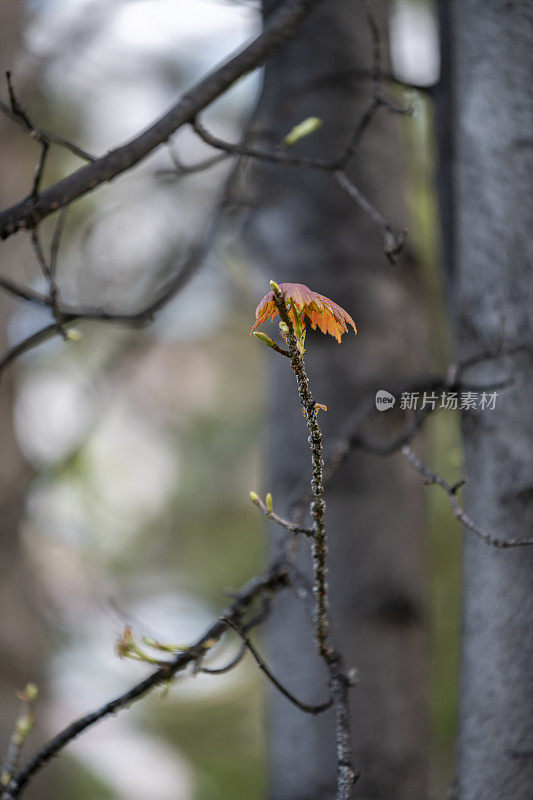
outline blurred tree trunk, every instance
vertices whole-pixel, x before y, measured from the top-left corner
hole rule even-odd
[[[0,390],[0,538],[2,557],[0,561],[0,596],[2,609],[10,609],[9,613],[2,613],[0,617],[0,640],[3,654],[0,670],[0,688],[2,713],[0,723],[1,738],[0,753],[13,727],[14,715],[18,709],[18,702],[14,693],[14,688],[23,688],[22,682],[29,679],[28,673],[22,670],[18,656],[27,634],[19,616],[21,592],[18,541],[18,525],[27,479],[26,471],[16,443],[13,431],[13,389],[12,372],[8,371],[2,378]],[[27,177],[20,168],[20,160],[13,157],[13,148],[18,149],[18,140],[23,138],[19,128],[3,116],[0,120],[2,136],[2,148],[0,152],[0,171],[2,178],[0,189],[0,202],[3,207],[9,205],[13,197],[23,193],[24,189],[21,184]],[[12,68],[18,47],[22,16],[19,3],[6,3],[2,13],[2,24],[0,28],[0,51],[2,55],[2,74]],[[0,346],[2,351],[8,346],[6,326],[8,316],[13,306],[4,295],[0,299]],[[6,273],[16,246],[2,249],[3,255],[8,256],[2,266]]]
[[[19,526],[31,471],[19,451],[13,428],[14,373],[12,368],[3,373],[0,382],[0,604],[0,648],[2,655],[0,663],[0,762],[4,756],[20,705],[14,691],[22,689],[29,680],[35,681],[43,690],[44,661],[42,657],[43,645],[42,631],[37,618],[31,577],[20,551]],[[2,116],[0,123],[2,146],[0,153],[0,207],[7,207],[15,197],[22,196],[30,184],[33,159],[37,153],[37,147],[29,142],[18,126]],[[0,29],[1,74],[14,68],[20,48],[23,23],[23,8],[20,2],[7,2],[2,5],[2,22]],[[18,237],[2,244],[0,269],[4,275],[16,275],[17,268],[22,270],[26,258],[30,257],[23,237]],[[7,324],[14,305],[3,293],[0,302],[0,348],[2,352],[8,347]],[[31,788],[27,797],[38,796],[42,800],[52,796],[50,780],[46,775],[39,783],[37,796]],[[28,745],[28,750],[44,737],[38,712],[37,725]],[[56,772],[55,796],[59,789]]]
[[[360,682],[352,694],[355,767],[363,773],[356,790],[359,800],[427,800],[427,746],[424,620],[424,520],[421,484],[397,456],[386,459],[356,451],[327,492],[334,635],[350,666],[357,666]],[[341,343],[308,331],[307,362],[314,396],[329,407],[320,420],[329,443],[339,436],[354,405],[364,394],[423,369],[425,361],[425,329],[415,268],[406,255],[395,268],[387,263],[379,229],[342,191],[331,175],[256,165],[253,175],[258,207],[247,227],[247,241],[268,280],[303,282],[346,308],[358,324],[359,336],[347,335]],[[325,157],[339,154],[371,96],[368,74],[372,61],[369,30],[360,3],[332,0],[319,8],[297,37],[266,65],[263,90],[253,130],[268,143],[279,142],[293,126],[312,114],[324,118],[322,129],[295,147],[295,152]],[[270,697],[270,796],[276,800],[320,800],[334,795],[335,759],[332,716],[306,717],[276,693]],[[286,512],[295,486],[310,475],[306,425],[299,407],[294,379],[286,360],[268,351],[269,412],[269,471],[266,488],[273,491],[276,509]],[[366,133],[349,172],[358,186],[400,228],[406,224],[405,188],[399,126],[406,123],[382,110]],[[289,598],[280,604],[270,626],[270,648],[273,668],[283,681],[308,702],[322,700],[326,691],[325,672],[314,651],[311,628],[298,604]],[[382,32],[386,30],[386,2],[375,2]],[[301,544],[303,562],[307,563],[307,542]],[[265,1],[266,14],[276,4]],[[383,425],[392,419],[383,414]]]
[[[498,0],[462,0],[453,4],[451,37],[454,54],[455,134],[456,159],[455,216],[457,221],[455,261],[456,282],[453,294],[459,360],[503,346],[527,345],[530,350],[495,359],[469,371],[467,379],[477,386],[511,378],[512,386],[499,390],[495,409],[465,413],[463,421],[467,512],[478,524],[500,538],[533,537],[533,415],[531,411],[533,388],[533,242],[531,231],[533,216],[533,103],[530,84],[533,73],[533,6],[526,0],[505,3]],[[531,800],[533,793],[533,549],[503,551],[490,548],[466,532],[464,551],[464,599],[457,798],[461,800]]]

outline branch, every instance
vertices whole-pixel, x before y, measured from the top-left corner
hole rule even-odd
[[[47,142],[49,145],[54,144],[68,150],[83,160],[90,161],[96,160],[94,156],[88,153],[81,148],[67,140],[55,134],[47,132],[33,124],[19,102],[15,99],[15,109],[13,109],[13,103],[11,103],[11,108],[0,100],[0,112],[20,126],[37,142]],[[15,96],[11,85],[10,89],[11,74],[7,72],[6,77],[8,81],[8,89],[10,96],[10,102]]]
[[[155,315],[172,300],[191,278],[203,261],[212,246],[229,202],[229,193],[235,174],[234,170],[227,179],[207,225],[201,238],[184,257],[177,271],[146,305],[133,312],[110,311],[56,304],[54,309],[53,298],[41,295],[4,278],[0,278],[0,286],[15,296],[27,301],[50,308],[56,318],[56,322],[46,326],[36,333],[31,335],[5,353],[0,359],[0,372],[20,356],[44,341],[58,334],[63,335],[68,326],[82,320],[88,320],[137,326],[142,326],[153,321]],[[58,219],[52,242],[50,270],[55,275],[57,255],[64,218],[64,211]]]
[[[228,154],[221,153],[193,164],[189,165],[183,163],[173,149],[169,145],[168,150],[171,159],[174,165],[174,169],[161,169],[156,171],[155,174],[160,177],[165,177],[169,176],[180,177],[201,172],[207,170],[216,165],[224,161],[228,158]]]
[[[205,656],[206,650],[210,649],[226,630],[229,623],[238,624],[245,613],[257,599],[279,591],[287,585],[288,564],[281,562],[276,562],[266,571],[249,582],[236,596],[234,601],[194,644],[177,654],[172,661],[160,667],[130,689],[105,704],[98,709],[77,719],[41,748],[23,767],[11,781],[6,791],[2,796],[2,800],[14,800],[19,797],[29,782],[43,766],[62,751],[64,747],[83,732],[104,718],[123,709],[142,697],[156,687],[168,681],[176,674]]]
[[[35,333],[27,337],[21,342],[10,349],[0,358],[0,373],[10,364],[22,355],[40,344],[56,335],[61,335],[63,331],[63,327],[66,323],[76,321],[74,320],[65,319],[62,326],[55,323],[50,324],[42,328]]]
[[[322,433],[317,420],[318,409],[310,389],[304,361],[286,305],[286,300],[277,284],[271,281],[274,302],[278,311],[290,354],[291,366],[295,374],[301,404],[305,414],[310,434],[309,438],[312,464],[311,495],[310,511],[313,521],[313,543],[312,552],[314,577],[313,590],[315,601],[315,635],[318,652],[328,668],[335,715],[335,723],[337,750],[337,779],[336,800],[349,800],[357,776],[352,765],[352,752],[348,695],[349,682],[343,670],[342,658],[330,643],[328,635],[329,623],[329,605],[327,575],[327,557],[328,549],[325,516]]]
[[[302,527],[279,516],[267,507],[267,506],[255,492],[250,492],[250,498],[253,504],[269,519],[277,524],[283,529],[295,534],[302,534],[308,537],[313,537],[314,534],[312,530],[308,528]]]
[[[317,705],[310,705],[303,703],[294,696],[290,691],[285,688],[271,672],[253,644],[242,628],[234,622],[228,620],[224,620],[228,626],[232,628],[241,638],[245,646],[250,652],[259,667],[271,682],[288,700],[305,713],[316,715],[321,713],[332,707],[333,703],[333,698],[324,703]]]
[[[382,233],[384,246],[384,251],[390,261],[395,264],[395,258],[401,251],[405,243],[407,233],[404,229],[403,233],[395,234],[392,228],[380,211],[377,210],[355,185],[352,180],[348,177],[344,171],[338,170],[334,174],[335,179],[344,190],[356,203],[380,228]]]
[[[437,473],[428,468],[414,453],[409,446],[405,445],[401,451],[411,466],[425,478],[425,485],[439,485],[447,494],[449,502],[455,517],[469,530],[477,536],[486,544],[497,548],[504,549],[533,545],[533,538],[519,538],[508,540],[502,540],[486,532],[470,519],[457,500],[457,492],[466,483],[466,478],[463,478],[456,483],[451,485]]]
[[[249,45],[209,74],[184,95],[167,113],[139,135],[80,169],[43,191],[35,202],[31,197],[0,213],[0,238],[6,238],[23,228],[32,227],[45,217],[136,165],[186,123],[192,123],[198,114],[231,86],[235,81],[263,64],[268,56],[296,32],[299,26],[322,0],[287,0],[281,7],[270,16],[263,31]]]
[[[216,668],[201,667],[200,670],[202,673],[209,674],[213,675],[224,674],[228,672],[240,663],[246,653],[246,645],[242,644],[236,655],[232,660],[222,667]]]
[[[395,264],[395,258],[404,247],[406,236],[406,230],[398,234],[394,233],[390,224],[360,191],[346,174],[345,170],[351,160],[364,132],[379,108],[385,106],[398,113],[407,113],[411,109],[402,109],[379,97],[375,97],[359,120],[346,146],[339,156],[332,160],[290,156],[285,150],[280,148],[271,152],[260,150],[246,145],[227,142],[211,133],[196,119],[193,124],[193,128],[197,134],[205,143],[227,155],[253,159],[277,165],[281,167],[315,170],[331,173],[338,183],[356,203],[381,228],[384,244],[384,251],[391,262]]]

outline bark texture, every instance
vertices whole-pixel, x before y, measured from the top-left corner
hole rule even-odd
[[[427,800],[423,598],[424,580],[422,487],[398,457],[386,459],[356,452],[326,494],[330,550],[333,633],[350,666],[357,666],[360,682],[352,694],[355,767],[363,772],[355,792],[360,800]],[[314,397],[329,407],[320,419],[327,441],[339,435],[353,406],[362,395],[420,367],[424,351],[424,323],[420,315],[417,280],[407,256],[397,268],[387,264],[380,234],[374,223],[355,206],[330,175],[256,165],[252,176],[258,207],[247,227],[247,242],[268,280],[303,282],[347,308],[358,324],[359,336],[346,336],[340,346],[331,338],[308,331],[306,361]],[[294,125],[313,114],[325,119],[319,132],[298,145],[295,153],[332,158],[340,152],[371,94],[368,72],[372,62],[369,32],[360,3],[330,0],[308,20],[299,36],[266,64],[263,92],[253,128],[268,143],[279,142]],[[276,693],[270,699],[270,797],[274,800],[320,800],[334,796],[335,758],[332,716],[306,717]],[[268,351],[265,355],[270,376],[268,443],[270,466],[265,488],[273,491],[276,510],[287,512],[294,487],[310,477],[306,426],[298,401],[295,382],[286,359]],[[400,228],[407,223],[398,120],[382,110],[369,129],[349,171],[357,184]],[[275,673],[309,703],[319,701],[327,692],[325,672],[315,653],[310,622],[296,601],[282,600],[270,625],[270,654]],[[375,3],[383,27],[386,3]],[[308,542],[302,542],[302,562],[308,566]],[[275,4],[266,2],[267,14]]]
[[[533,8],[530,2],[501,2],[497,0],[462,0],[453,4],[452,25],[455,79],[456,199],[456,284],[453,297],[459,359],[487,350],[527,343],[529,351],[490,361],[468,373],[474,384],[487,384],[510,378],[513,384],[499,392],[495,411],[468,412],[464,418],[464,434],[467,513],[481,525],[503,539],[533,535],[533,415],[530,408],[533,391],[533,298],[531,225],[533,218],[533,100],[531,95]],[[456,795],[459,800],[532,800],[533,790],[533,550],[494,551],[466,533],[464,553],[464,602],[460,724]]]

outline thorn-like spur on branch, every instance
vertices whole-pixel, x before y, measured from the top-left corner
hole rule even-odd
[[[470,519],[457,500],[457,492],[465,484],[465,477],[452,485],[439,475],[424,464],[406,444],[401,451],[411,466],[424,477],[426,485],[438,485],[445,491],[454,515],[467,529],[471,531],[486,544],[497,548],[504,549],[533,545],[533,538],[518,538],[507,540],[500,539],[485,531]]]
[[[187,123],[192,123],[200,112],[222,94],[238,79],[262,65],[270,54],[294,34],[300,25],[322,0],[286,0],[269,17],[262,32],[247,46],[200,81],[191,89],[163,116],[139,135],[78,170],[40,193],[37,202],[31,197],[0,213],[0,238],[6,238],[22,228],[33,226],[50,214],[134,166],[169,138],[174,132]]]
[[[322,713],[332,707],[333,703],[333,698],[321,704],[315,705],[306,704],[297,699],[291,692],[284,687],[272,673],[247,635],[239,625],[229,620],[222,620],[240,636],[245,646],[250,652],[259,667],[264,673],[270,681],[280,692],[284,696],[293,704],[305,713],[316,715]]]
[[[299,526],[279,516],[270,509],[267,506],[255,492],[250,492],[250,498],[252,503],[269,519],[277,524],[282,528],[294,534],[302,534],[308,537],[313,537],[313,531],[307,528]]]
[[[77,719],[42,747],[20,770],[12,779],[9,786],[9,794],[2,795],[2,800],[15,800],[20,797],[23,791],[31,780],[49,761],[60,753],[72,740],[104,718],[125,708],[151,691],[155,687],[165,684],[175,675],[203,658],[205,654],[225,633],[229,622],[237,625],[242,624],[244,615],[258,599],[272,596],[287,586],[288,566],[285,562],[274,562],[270,568],[250,581],[235,597],[234,601],[194,644],[179,653],[168,663],[160,667],[130,689],[106,703],[98,709]],[[249,622],[242,626],[246,629],[250,626]]]

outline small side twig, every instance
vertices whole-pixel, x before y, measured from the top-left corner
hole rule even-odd
[[[332,707],[333,703],[333,698],[321,704],[315,705],[306,704],[297,699],[290,691],[286,689],[272,673],[247,635],[241,627],[232,621],[223,619],[224,622],[240,636],[245,646],[250,652],[259,667],[264,673],[273,685],[293,704],[305,713],[316,715],[321,713]]]
[[[454,515],[467,529],[471,531],[486,544],[497,548],[504,549],[533,545],[533,538],[518,538],[507,540],[503,540],[485,531],[471,520],[457,500],[457,492],[465,483],[466,479],[462,478],[453,485],[449,484],[444,478],[425,465],[415,454],[407,444],[400,450],[411,466],[424,477],[426,485],[438,485],[445,491]]]
[[[231,154],[227,153],[220,153],[193,164],[184,164],[176,153],[172,146],[169,145],[168,152],[175,168],[171,169],[163,169],[157,170],[155,174],[160,177],[168,177],[166,176],[181,177],[205,171],[229,158]]]
[[[250,498],[252,503],[269,519],[279,525],[283,529],[295,534],[302,534],[308,537],[313,537],[314,534],[312,530],[298,525],[287,520],[281,517],[267,507],[267,506],[255,492],[250,492]]]
[[[344,171],[338,170],[334,173],[335,179],[344,190],[356,203],[380,228],[382,232],[384,248],[384,252],[391,263],[395,263],[396,256],[400,253],[404,246],[407,233],[408,232],[404,231],[398,234],[394,233],[391,226],[380,211],[373,206],[370,202],[361,192]]]
[[[245,644],[242,644],[234,658],[225,665],[221,667],[217,668],[201,667],[199,671],[206,674],[217,675],[224,674],[230,671],[240,663],[246,653],[247,649]]]
[[[40,240],[38,233],[37,228],[31,228],[31,236],[32,246],[38,263],[44,276],[48,283],[49,291],[50,308],[62,335],[65,340],[67,339],[67,334],[62,325],[62,315],[60,307],[59,290],[55,275],[56,274],[57,256],[60,238],[63,227],[62,221],[64,218],[64,214],[60,214],[54,235],[52,245],[52,255],[49,265],[47,261]]]
[[[0,100],[0,111],[21,127],[35,140],[39,142],[45,142],[48,146],[54,144],[66,149],[83,160],[90,162],[96,160],[95,157],[71,142],[53,133],[47,132],[42,129],[35,126],[16,97],[12,84],[11,73],[8,71],[6,75],[10,105],[8,106]]]

